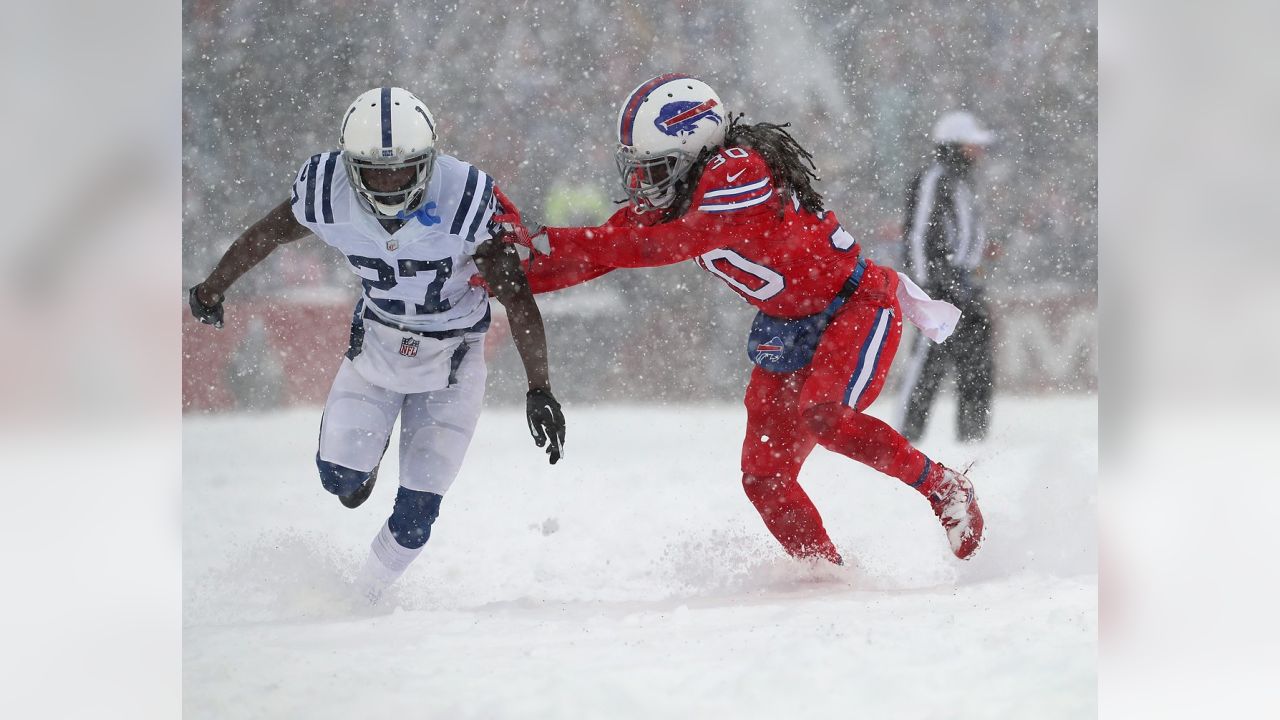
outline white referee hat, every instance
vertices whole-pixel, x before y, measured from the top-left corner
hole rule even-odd
[[[961,110],[947,112],[940,116],[933,127],[932,136],[933,142],[937,144],[964,144],[985,146],[991,144],[995,139],[995,135],[990,131],[982,127],[977,119],[971,112]]]

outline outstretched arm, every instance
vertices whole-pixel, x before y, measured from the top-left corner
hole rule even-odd
[[[307,234],[308,230],[295,219],[292,213],[290,201],[286,200],[274,208],[264,217],[252,225],[233,242],[206,280],[191,289],[191,303],[193,312],[203,321],[213,324],[212,319],[216,314],[217,324],[221,324],[222,310],[221,306],[225,293],[236,280],[271,254],[279,245],[298,240]]]
[[[562,253],[548,256],[533,252],[525,264],[525,271],[531,290],[535,295],[559,290],[584,283],[611,272],[614,268],[595,264],[585,260]]]
[[[528,284],[515,248],[494,237],[479,246],[474,257],[479,270],[491,292],[506,309],[512,337],[525,369],[528,381],[527,416],[531,433],[539,447],[549,440],[548,451],[552,465],[564,454],[565,422],[559,404],[551,393],[545,331],[541,315]]]
[[[634,224],[612,224],[590,228],[545,228],[551,247],[551,256],[561,253],[599,265],[617,268],[653,267],[672,264],[693,258],[739,239],[745,239],[758,235],[759,231],[751,227],[752,221],[722,219],[694,211],[669,222],[646,226]]]

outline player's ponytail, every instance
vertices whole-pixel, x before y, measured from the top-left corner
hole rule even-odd
[[[797,198],[802,208],[814,213],[823,210],[822,197],[812,185],[812,181],[817,180],[812,155],[797,142],[786,129],[790,124],[757,123],[749,124],[741,122],[743,113],[730,117],[723,147],[746,147],[757,151],[769,166],[779,190],[779,216],[783,213],[788,193]],[[694,189],[707,163],[720,149],[705,149],[676,187],[676,197],[671,206],[676,210],[670,217],[678,217],[690,207]]]
[[[749,124],[740,122],[744,114],[740,113],[731,119],[726,132],[725,145],[751,148],[759,153],[768,165],[783,196],[789,193],[798,199],[802,208],[814,213],[823,210],[822,195],[815,190],[811,182],[818,180],[812,154],[801,146],[786,129],[790,124],[757,123]]]

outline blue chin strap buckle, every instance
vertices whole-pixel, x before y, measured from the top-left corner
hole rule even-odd
[[[436,203],[433,201],[427,203],[417,211],[410,215],[405,215],[403,209],[397,213],[396,218],[400,220],[406,220],[412,218],[416,218],[425,226],[432,226],[441,222],[440,217],[431,215],[430,212],[436,209]]]

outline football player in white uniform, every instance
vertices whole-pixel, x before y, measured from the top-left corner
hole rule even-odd
[[[343,115],[338,150],[313,155],[298,172],[291,196],[234,240],[208,278],[189,290],[192,313],[204,323],[222,327],[224,294],[235,281],[279,246],[312,233],[342,253],[363,284],[363,294],[354,311],[349,347],[334,380],[322,417],[316,461],[324,488],[352,509],[369,497],[396,418],[400,416],[400,485],[392,514],[376,536],[359,579],[360,591],[373,602],[401,575],[427,542],[443,496],[457,475],[480,413],[486,376],[482,342],[490,321],[488,290],[470,281],[476,270],[507,311],[513,338],[528,376],[527,419],[537,446],[546,445],[553,465],[562,456],[566,422],[551,391],[543,323],[513,247],[492,236],[504,230],[494,219],[500,202],[493,178],[467,163],[437,152],[436,120],[421,100],[402,88],[382,86],[361,94]]]

